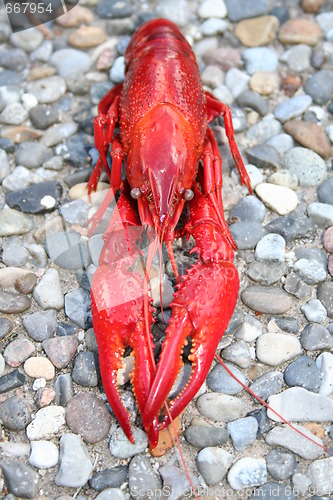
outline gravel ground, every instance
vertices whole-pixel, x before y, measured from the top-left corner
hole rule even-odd
[[[329,448],[333,437],[333,353],[333,179],[332,172],[333,112],[333,2],[321,0],[211,0],[195,1],[81,0],[79,5],[41,30],[32,29],[12,35],[4,9],[0,10],[0,250],[0,416],[2,435],[0,444],[1,498],[103,499],[154,498],[182,499],[191,494],[177,447],[160,446],[160,456],[150,456],[130,386],[131,356],[127,356],[119,381],[124,400],[133,417],[135,445],[130,445],[108,407],[99,374],[96,342],[91,323],[89,284],[96,267],[112,205],[89,240],[85,223],[102,201],[107,184],[89,201],[84,188],[99,154],[94,147],[92,120],[101,97],[124,76],[123,54],[131,35],[143,20],[165,16],[178,24],[194,48],[206,88],[231,107],[237,139],[255,190],[252,196],[241,186],[229,152],[222,121],[212,124],[224,162],[223,196],[226,218],[239,248],[235,260],[241,281],[238,305],[217,350],[233,373],[273,407],[313,439]],[[273,412],[260,406],[219,364],[213,366],[203,386],[182,417],[181,445],[184,459],[200,498],[333,498],[333,457],[280,422]],[[165,328],[160,312],[159,284],[156,275],[150,280],[157,320],[154,330],[157,345],[162,342]],[[174,281],[170,263],[166,262],[163,280],[164,318],[169,319]],[[175,241],[175,254],[182,273],[193,260],[189,253],[192,242]],[[172,393],[178,394],[189,376],[190,367],[186,362]]]

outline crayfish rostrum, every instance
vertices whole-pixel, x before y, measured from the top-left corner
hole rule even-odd
[[[104,245],[91,287],[93,324],[98,344],[101,375],[106,394],[113,410],[128,439],[133,442],[130,415],[122,403],[117,382],[117,373],[121,367],[125,347],[131,347],[135,359],[131,380],[139,411],[152,449],[157,443],[159,430],[167,426],[184,409],[200,388],[209,370],[218,344],[229,322],[237,300],[239,285],[238,274],[233,262],[236,246],[224,218],[221,191],[222,185],[221,158],[218,146],[209,125],[219,115],[223,117],[231,152],[243,183],[251,190],[249,178],[235,142],[230,109],[203,88],[194,52],[176,25],[164,19],[157,19],[141,25],[134,35],[125,53],[125,81],[111,89],[101,100],[94,123],[96,148],[99,152],[99,159],[88,184],[89,193],[94,190],[104,168],[110,180],[109,197],[95,217],[94,227],[112,197],[118,192],[117,208],[103,237]],[[151,329],[153,317],[148,280],[153,257],[164,243],[177,281],[175,294],[171,304],[172,313],[159,359],[156,367]],[[172,245],[174,238],[194,237],[197,262],[183,276],[179,275]],[[169,411],[166,415],[161,412],[182,365],[182,351],[190,336],[191,342],[190,360],[192,364],[191,375],[186,385],[177,397],[168,403]],[[144,232],[150,240],[145,274],[138,272],[135,266],[139,253],[137,244]],[[107,155],[111,145],[112,169],[108,166]],[[121,163],[125,166],[126,180],[121,181]]]

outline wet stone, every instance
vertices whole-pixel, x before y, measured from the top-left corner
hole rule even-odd
[[[208,485],[213,485],[219,483],[225,476],[232,463],[233,457],[230,453],[220,448],[212,447],[208,447],[201,450],[198,454],[196,460],[199,471]]]
[[[0,419],[3,426],[7,429],[15,431],[24,430],[31,420],[31,416],[30,409],[28,405],[23,399],[16,396],[12,396],[4,401],[0,406]]]
[[[36,184],[26,189],[11,192],[6,195],[6,202],[11,208],[15,208],[27,213],[32,213],[36,214],[40,213],[44,213],[48,211],[53,210],[59,205],[62,192],[62,188],[59,182],[44,182]]]
[[[111,416],[104,403],[98,398],[95,395],[86,393],[78,393],[68,402],[66,410],[66,421],[70,429],[81,436],[85,442],[94,444],[105,438],[108,434],[111,422]]]
[[[56,392],[55,401],[58,406],[66,407],[68,403],[72,398],[74,394],[73,382],[70,374],[63,374],[58,376],[55,382],[54,387]]]
[[[252,391],[262,399],[267,400],[270,395],[278,393],[281,389],[283,384],[283,377],[282,373],[275,371],[270,371],[261,376],[252,383],[250,387]]]
[[[98,381],[97,370],[94,354],[87,351],[78,353],[74,361],[72,373],[72,378],[74,382],[84,387],[93,387],[97,386]]]
[[[322,70],[308,77],[305,83],[304,91],[313,98],[313,101],[317,104],[322,105],[326,103],[330,98],[333,91],[333,70]]]
[[[33,499],[38,497],[39,475],[35,470],[27,464],[12,460],[1,460],[0,466],[9,492],[17,497],[29,498]]]
[[[0,394],[2,394],[22,386],[25,382],[25,376],[16,369],[0,377]]]
[[[148,490],[153,491],[155,490],[158,491],[161,489],[162,483],[160,476],[153,470],[152,466],[148,457],[142,455],[138,455],[133,457],[130,463],[129,468],[129,489],[131,494],[135,499],[138,495],[147,494],[148,496]]]
[[[46,238],[45,245],[46,250],[50,258],[54,263],[63,268],[76,270],[77,269],[86,268],[90,262],[88,249],[86,243],[82,240],[80,235],[72,231],[67,232],[57,232],[49,234]]]
[[[333,342],[332,337],[329,332],[324,326],[314,323],[310,324],[307,324],[301,334],[300,339],[302,345],[304,349],[311,351],[321,349],[332,348]]]
[[[241,221],[249,221],[256,222],[260,224],[264,219],[266,210],[264,205],[257,197],[249,195],[245,197],[239,202],[234,206],[230,212],[230,218],[237,217]]]
[[[258,428],[258,422],[254,417],[250,416],[240,419],[236,420],[232,422],[227,423],[227,428],[229,432],[234,448],[238,451],[243,450],[252,444],[256,440]]]
[[[307,356],[301,356],[291,363],[286,369],[284,373],[284,377],[286,384],[290,387],[298,386],[306,389],[313,392],[319,392],[321,381],[321,373],[314,360]]]
[[[237,244],[239,250],[254,249],[259,240],[263,237],[266,233],[265,229],[257,222],[245,221],[241,221],[231,225],[230,230]]]
[[[73,291],[66,294],[65,299],[65,310],[66,316],[74,322],[78,326],[82,328],[87,329],[92,326],[91,305],[90,294],[86,291],[82,289],[78,289]]]
[[[333,189],[333,176],[330,177],[330,178],[319,187],[317,192],[318,200],[320,203],[329,204],[333,205],[333,199],[332,195]]]
[[[237,394],[243,390],[243,387],[227,372],[223,366],[218,363],[214,367],[209,373],[207,377],[207,385],[212,391],[230,395],[234,395]],[[239,380],[246,384],[246,379],[243,373],[234,366],[227,362],[226,365]]]
[[[28,333],[30,337],[39,342],[40,342],[53,336],[56,328],[56,320],[57,322],[56,313],[54,310],[46,310],[48,311],[37,312],[23,318],[23,324]]]
[[[269,286],[280,281],[281,277],[287,274],[287,267],[285,263],[277,262],[262,262],[253,261],[249,266],[247,271],[247,275],[255,282],[260,284],[264,286]]]
[[[316,233],[316,228],[312,220],[300,212],[296,211],[297,212],[288,215],[279,217],[266,225],[265,228],[267,231],[277,233],[283,236],[287,243],[289,243],[297,239],[305,237],[310,238],[314,237]]]
[[[268,288],[258,285],[250,285],[242,292],[241,297],[243,303],[255,311],[267,314],[282,314],[288,311],[293,306],[293,300],[285,291],[279,288]]]
[[[54,108],[48,105],[44,104],[40,104],[32,108],[29,112],[29,117],[32,123],[36,128],[41,130],[45,130],[52,125],[59,122],[60,117],[59,116],[59,112]]]
[[[206,426],[192,425],[186,428],[184,435],[188,443],[198,448],[203,448],[207,447],[218,446],[226,443],[229,437],[228,431],[226,429],[212,426]]]
[[[0,312],[8,314],[13,314],[22,312],[30,308],[31,304],[30,298],[25,295],[0,290]]]
[[[273,147],[266,144],[263,144],[256,146],[246,149],[246,155],[249,162],[259,168],[276,168],[280,166],[280,156],[278,152]]]
[[[93,468],[87,449],[79,436],[75,434],[64,434],[60,440],[60,461],[59,468],[55,477],[55,484],[58,486],[65,486],[75,488],[82,487],[88,480]]]
[[[128,466],[122,465],[118,465],[110,469],[106,469],[99,471],[95,472],[89,480],[89,486],[96,491],[102,491],[107,488],[116,488],[120,487],[123,483],[127,481],[128,475]]]
[[[142,452],[147,448],[148,444],[148,440],[146,434],[140,429],[136,427],[132,426],[133,435],[134,439],[134,445],[129,441],[120,427],[114,428],[111,433],[111,438],[109,444],[110,453],[115,457],[121,459],[125,459],[130,458]]]

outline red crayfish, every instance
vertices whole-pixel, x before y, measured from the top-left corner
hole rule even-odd
[[[109,196],[95,217],[94,227],[115,193],[120,190],[117,205],[103,238],[104,244],[97,269],[93,277],[91,291],[93,324],[98,344],[101,376],[108,400],[128,439],[133,442],[130,414],[122,403],[117,382],[117,373],[121,367],[125,347],[131,347],[135,359],[131,380],[139,411],[152,449],[157,443],[159,430],[167,426],[185,407],[197,393],[205,379],[213,360],[216,349],[233,313],[239,290],[238,274],[233,262],[236,245],[224,219],[221,192],[222,185],[221,158],[216,140],[208,124],[222,115],[232,155],[243,183],[251,190],[249,178],[235,142],[230,110],[203,88],[194,52],[176,25],[162,18],[144,23],[134,35],[125,53],[125,82],[114,87],[102,98],[94,121],[96,146],[99,152],[99,159],[88,184],[89,193],[94,190],[104,167],[110,181]],[[171,304],[172,314],[157,366],[155,362],[151,327],[154,320],[149,293],[149,273],[154,255],[164,242],[178,285]],[[195,239],[194,251],[199,260],[183,276],[179,275],[172,245],[173,239],[191,236]],[[191,375],[185,387],[176,398],[168,403],[168,414],[161,416],[163,406],[182,366],[182,350],[191,338]],[[136,266],[139,253],[136,245],[145,231],[150,241],[145,275],[139,273]],[[111,145],[112,169],[108,167],[107,156]],[[125,166],[126,180],[121,181],[121,163]]]

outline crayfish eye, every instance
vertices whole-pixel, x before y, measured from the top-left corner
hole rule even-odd
[[[185,189],[184,194],[184,198],[187,202],[188,201],[192,200],[194,196],[194,192],[190,189]]]
[[[132,190],[131,188],[130,194],[133,199],[139,199],[141,196],[141,192],[139,188],[133,188]]]

